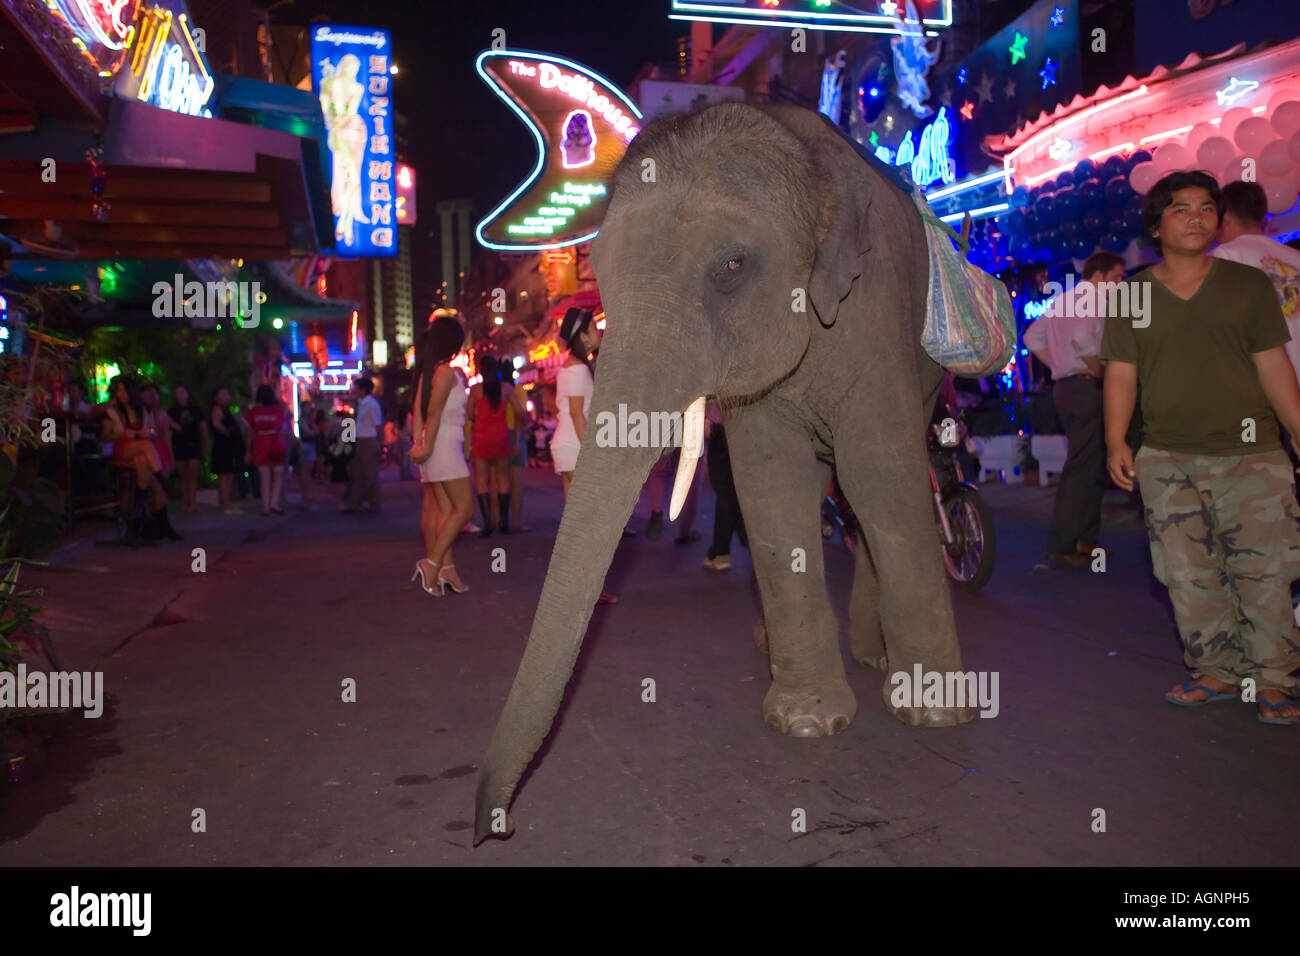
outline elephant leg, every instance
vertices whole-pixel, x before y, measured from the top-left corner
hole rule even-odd
[[[918,663],[922,672],[954,673],[963,671],[951,600],[943,568],[928,477],[922,401],[916,383],[900,378],[900,382],[873,382],[873,388],[898,396],[915,395],[915,416],[866,413],[839,422],[835,432],[838,478],[860,522],[878,579],[878,605],[890,676],[882,688],[886,708],[904,723],[913,725],[946,726],[974,719],[973,707],[895,706],[890,697],[897,686],[891,676],[902,672],[911,678]],[[863,395],[845,403],[847,408],[872,409],[874,404]]]
[[[882,670],[886,669],[887,657],[880,615],[880,591],[878,578],[866,542],[860,542],[855,555],[855,570],[850,605],[850,650],[852,659],[862,666]]]
[[[749,545],[761,595],[772,683],[762,705],[766,724],[777,732],[800,737],[818,737],[844,731],[856,713],[856,702],[845,678],[836,625],[825,582],[819,504],[830,478],[829,466],[816,460],[809,431],[792,407],[770,399],[761,406],[750,406],[729,416],[727,426],[737,489],[748,529]]]

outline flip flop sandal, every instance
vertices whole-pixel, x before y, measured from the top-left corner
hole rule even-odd
[[[1266,724],[1290,726],[1300,722],[1300,718],[1294,717],[1288,717],[1266,716],[1257,710],[1256,714],[1258,722]],[[1295,701],[1291,699],[1285,699],[1276,703],[1272,703],[1261,699],[1257,703],[1275,711],[1288,704],[1295,705]]]
[[[1205,700],[1193,701],[1184,700],[1174,696],[1172,692],[1165,694],[1165,701],[1183,707],[1199,707],[1213,702],[1237,699],[1237,692],[1219,692],[1203,685],[1192,685],[1190,679],[1183,682],[1181,688],[1185,694],[1197,690],[1205,691],[1209,695]]]

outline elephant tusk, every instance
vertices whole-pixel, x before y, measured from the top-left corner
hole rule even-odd
[[[699,396],[686,410],[683,421],[683,443],[673,487],[669,515],[669,521],[675,521],[683,506],[693,480],[699,458],[702,454],[705,411],[705,396]]]

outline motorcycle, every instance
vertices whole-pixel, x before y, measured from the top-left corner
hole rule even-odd
[[[991,513],[974,484],[966,480],[955,451],[965,438],[965,425],[944,405],[927,433],[928,465],[940,546],[946,572],[955,585],[971,592],[978,592],[991,577],[996,557],[996,537]],[[834,476],[822,506],[822,536],[828,540],[838,528],[844,547],[853,554],[859,546],[861,531],[850,506]]]
[[[996,537],[992,515],[974,483],[967,481],[958,460],[957,448],[966,438],[966,426],[949,412],[941,421],[932,424],[927,433],[930,478],[945,568],[950,578],[958,586],[973,593],[979,591],[991,577],[996,557]]]

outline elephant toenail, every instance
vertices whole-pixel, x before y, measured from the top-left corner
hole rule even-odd
[[[788,735],[797,737],[810,738],[822,736],[823,732],[819,721],[812,717],[805,716],[796,718],[789,726]]]

